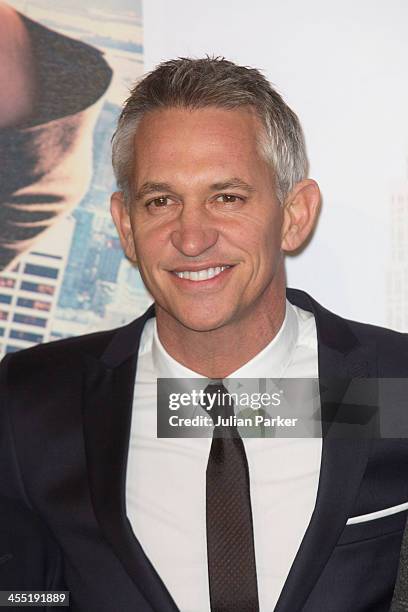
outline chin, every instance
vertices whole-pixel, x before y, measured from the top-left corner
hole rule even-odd
[[[202,332],[207,332],[216,330],[222,327],[226,324],[226,320],[225,316],[221,317],[220,315],[210,317],[206,315],[196,316],[190,316],[192,315],[185,316],[185,314],[177,320],[185,327],[193,331]]]

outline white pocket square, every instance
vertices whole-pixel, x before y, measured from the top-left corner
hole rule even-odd
[[[371,513],[366,514],[352,517],[347,520],[347,525],[355,524],[369,521],[373,520],[394,514],[401,512],[408,509],[408,502],[404,503]]]

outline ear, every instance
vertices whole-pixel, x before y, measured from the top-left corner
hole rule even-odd
[[[295,251],[303,245],[311,234],[317,220],[320,206],[320,191],[316,182],[311,179],[305,179],[295,185],[287,197],[284,204],[283,211],[282,238],[281,247],[283,251],[290,252]]]
[[[117,191],[112,194],[111,199],[111,204],[110,208],[112,217],[118,233],[122,247],[127,258],[132,262],[136,264],[136,258],[134,244],[133,233],[128,206],[126,205],[123,192]]]

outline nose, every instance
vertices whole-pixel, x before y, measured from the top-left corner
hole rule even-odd
[[[185,256],[194,257],[198,256],[210,248],[217,242],[218,236],[218,232],[214,225],[213,221],[208,217],[208,213],[198,207],[189,207],[185,205],[177,221],[177,227],[171,232],[171,241],[174,247]]]

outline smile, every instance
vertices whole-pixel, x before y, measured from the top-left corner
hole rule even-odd
[[[174,274],[180,278],[198,282],[207,280],[217,276],[222,272],[227,269],[231,267],[230,265],[224,266],[212,267],[205,269],[197,271],[187,271],[174,272]]]

